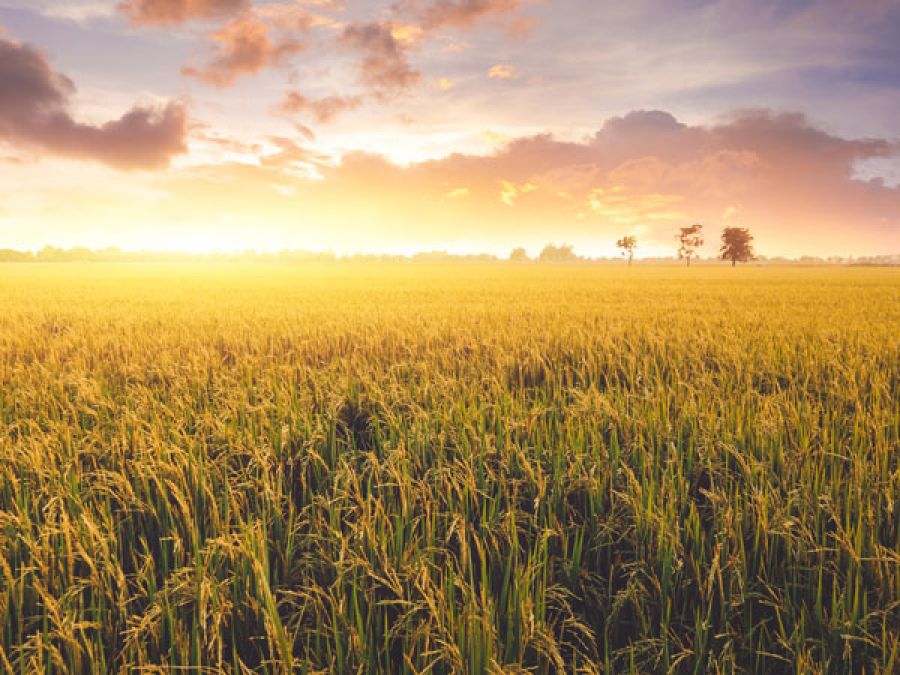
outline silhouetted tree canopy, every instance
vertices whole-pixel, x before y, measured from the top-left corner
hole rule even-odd
[[[747,228],[729,227],[724,229],[722,236],[721,256],[723,260],[730,260],[733,267],[738,262],[746,262],[752,260],[755,254],[752,245],[753,237]]]

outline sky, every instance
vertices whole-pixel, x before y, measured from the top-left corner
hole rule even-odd
[[[900,0],[387,0],[0,0],[0,248],[37,249],[46,246],[198,251],[306,249],[339,253],[482,252],[504,255],[519,245],[536,254],[546,243],[571,244],[581,255],[616,256],[616,239],[634,234],[640,256],[675,255],[678,228],[701,222],[708,240],[701,254],[716,255],[719,232],[726,227],[749,227],[759,253],[771,256],[900,254]]]

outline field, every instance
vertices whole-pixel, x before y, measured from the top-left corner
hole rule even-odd
[[[900,269],[502,265],[443,266],[336,264],[302,266],[0,265],[0,672],[332,672],[337,673],[898,672],[900,662]]]

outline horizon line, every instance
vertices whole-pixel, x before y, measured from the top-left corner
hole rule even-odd
[[[523,265],[538,263],[542,264],[629,263],[626,256],[581,256],[569,245],[547,244],[541,253],[551,252],[550,256],[538,255],[512,261],[512,254],[521,247],[513,247],[506,257],[486,252],[455,253],[442,249],[424,249],[412,252],[367,252],[337,253],[333,251],[296,248],[273,250],[246,249],[235,251],[195,251],[172,249],[146,249],[130,250],[112,246],[97,248],[78,246],[63,248],[47,244],[40,249],[0,248],[0,262],[12,263],[45,262],[96,262],[100,263],[131,262],[175,262],[184,261],[207,262],[351,262],[355,261],[378,262],[409,262],[430,263],[451,262],[510,263]],[[768,263],[847,264],[873,262],[900,265],[900,252],[873,255],[821,256],[805,254],[798,256],[756,254],[749,262]],[[682,263],[681,259],[676,255],[634,257],[634,263]],[[692,262],[703,264],[729,263],[718,256],[695,255]],[[568,255],[554,257],[553,251],[568,250]]]

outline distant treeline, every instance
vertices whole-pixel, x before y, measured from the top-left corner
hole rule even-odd
[[[391,262],[426,263],[486,263],[509,262],[522,264],[533,263],[624,263],[620,257],[586,257],[577,255],[570,245],[548,245],[535,257],[529,257],[524,248],[517,248],[506,258],[490,254],[455,254],[444,251],[426,251],[408,255],[394,254],[361,254],[339,255],[329,252],[316,252],[292,249],[275,252],[260,252],[251,250],[232,253],[204,253],[137,251],[126,251],[116,248],[93,249],[80,247],[66,249],[49,246],[35,252],[0,248],[0,262],[90,262],[107,263],[130,262],[265,262],[278,263]],[[756,256],[753,261],[759,264],[771,264],[900,265],[900,254],[858,257],[831,257],[803,256],[796,258]],[[636,263],[674,263],[678,259],[674,257],[641,258]],[[723,264],[719,257],[697,258],[696,262],[710,264]]]

